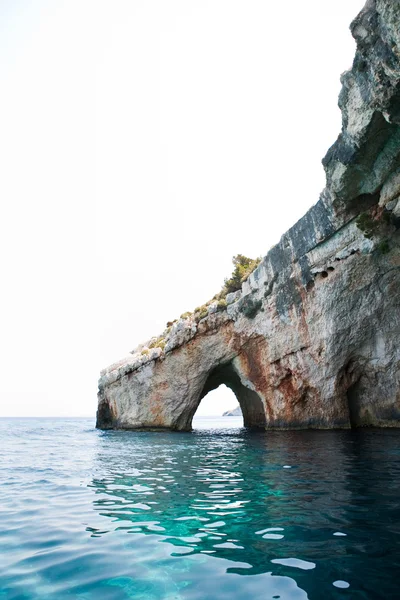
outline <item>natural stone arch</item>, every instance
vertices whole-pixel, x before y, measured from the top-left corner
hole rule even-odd
[[[400,233],[400,63],[399,58],[400,44],[397,3],[386,0],[370,0],[351,26],[358,48],[352,69],[344,75],[340,102],[343,118],[342,132],[323,160],[328,182],[318,201],[270,250],[239,290],[218,301],[214,298],[192,314],[186,313],[167,327],[162,334],[137,347],[131,354],[102,371],[99,383],[97,426],[102,428],[186,430],[191,428],[191,421],[203,394],[224,382],[234,390],[242,406],[247,425],[257,422],[250,408],[251,390],[263,401],[268,429],[301,428],[342,428],[365,426],[398,427],[400,422],[400,268],[399,255]],[[239,377],[224,369],[229,363]],[[385,48],[385,57],[378,49]]]
[[[243,416],[243,423],[245,427],[254,428],[265,428],[266,420],[263,401],[257,393],[244,384],[235,368],[233,361],[214,367],[208,374],[197,401],[191,405],[190,411],[185,410],[177,422],[177,428],[181,430],[190,430],[192,426],[192,421],[202,399],[211,391],[217,389],[220,385],[224,385],[233,391],[241,408]]]

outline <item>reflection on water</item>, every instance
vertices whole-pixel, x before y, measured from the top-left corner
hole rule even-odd
[[[322,592],[329,597],[337,597],[333,582],[344,581],[343,587],[352,587],[352,598],[363,597],[366,590],[389,594],[394,592],[394,584],[387,576],[383,582],[382,571],[387,565],[376,558],[385,556],[390,560],[391,548],[400,548],[396,534],[400,533],[399,521],[398,482],[399,469],[398,432],[312,432],[248,433],[244,430],[200,431],[194,434],[108,433],[105,448],[98,453],[99,475],[92,483],[96,496],[93,502],[95,509],[110,520],[108,531],[123,530],[127,533],[157,535],[157,541],[175,545],[176,549],[172,555],[206,554],[236,563],[226,571],[247,576],[270,573],[293,577],[310,598],[320,598]],[[391,557],[398,567],[399,557],[394,553]],[[371,584],[366,581],[366,570]]]
[[[65,598],[134,600],[194,600],[279,599],[398,598],[397,576],[400,566],[399,431],[259,432],[225,428],[234,421],[202,421],[193,433],[97,432],[90,421],[37,420],[0,421],[1,446],[0,453],[0,600],[61,600]]]

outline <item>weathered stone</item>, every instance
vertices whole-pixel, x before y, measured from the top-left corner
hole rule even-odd
[[[374,199],[361,196],[377,194],[390,175],[400,166],[398,148],[400,141],[400,113],[399,105],[400,91],[400,54],[399,1],[373,0],[367,4],[352,24],[351,29],[357,43],[357,50],[352,69],[342,76],[342,89],[339,100],[339,105],[342,111],[343,123],[342,131],[337,141],[328,152],[323,162],[326,169],[328,189],[335,194],[334,203],[338,207],[338,200],[343,201],[348,208],[352,202],[356,208],[360,202],[366,204]]]
[[[400,198],[395,198],[395,199],[390,201],[385,205],[385,209],[388,211],[393,211],[396,207],[397,203],[399,199]]]
[[[227,305],[233,304],[235,302],[240,298],[242,293],[241,290],[238,290],[238,291],[227,294],[226,299]]]
[[[187,342],[194,337],[197,331],[197,325],[194,319],[193,314],[191,317],[183,319],[182,318],[175,322],[172,326],[170,332],[166,335],[166,339],[165,352],[169,352]]]
[[[343,87],[339,101],[343,117],[342,133],[324,158],[327,184],[318,202],[281,239],[268,253],[238,292],[227,295],[227,308],[211,303],[201,319],[192,315],[177,322],[164,332],[165,348],[143,347],[101,372],[97,426],[101,428],[163,428],[188,430],[201,399],[211,390],[224,383],[234,391],[241,407],[245,426],[276,428],[323,428],[359,426],[400,426],[400,201],[394,202],[398,195],[400,161],[400,1],[370,0],[351,26],[358,48],[352,69],[342,76]],[[362,230],[362,223],[370,223],[369,231]]]
[[[397,201],[396,205],[393,209],[393,214],[398,218],[400,218],[400,197]]]
[[[209,304],[207,308],[209,316],[211,314],[212,314],[216,313],[218,308],[218,303],[216,302],[212,302],[214,303]]]
[[[400,170],[398,170],[388,178],[383,186],[381,191],[379,204],[382,206],[386,206],[392,201],[396,198],[400,196]]]

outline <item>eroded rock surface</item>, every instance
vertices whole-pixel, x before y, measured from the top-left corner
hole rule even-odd
[[[201,398],[223,383],[234,391],[241,407],[245,426],[275,428],[326,428],[360,426],[400,426],[400,4],[398,0],[370,0],[350,27],[358,45],[352,69],[342,76],[343,86],[339,101],[343,118],[342,132],[323,160],[327,184],[318,202],[280,239],[237,293],[227,295],[225,308],[212,303],[201,317],[190,315],[172,324],[159,338],[155,338],[100,374],[97,422],[98,428],[165,428],[188,431]]]

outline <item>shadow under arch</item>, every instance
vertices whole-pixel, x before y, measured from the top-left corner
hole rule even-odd
[[[242,410],[244,427],[250,428],[265,429],[266,423],[265,412],[263,402],[258,394],[243,384],[232,362],[219,365],[210,371],[200,394],[199,399],[193,410],[185,416],[186,418],[185,428],[190,430],[192,425],[192,421],[196,411],[202,399],[211,391],[217,389],[220,385],[224,385],[233,391]]]

